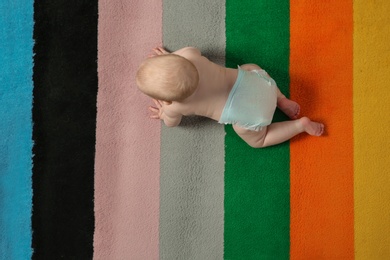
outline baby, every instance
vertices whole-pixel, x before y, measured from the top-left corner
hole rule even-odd
[[[212,62],[202,55],[198,49],[191,47],[187,47],[171,53],[167,52],[163,47],[153,49],[154,53],[140,65],[136,78],[137,85],[142,92],[153,98],[155,106],[149,107],[152,119],[162,119],[167,126],[172,127],[179,125],[183,116],[196,115],[207,117],[224,124],[232,124],[235,131],[244,141],[252,147],[259,148],[278,144],[288,140],[298,134],[305,132],[314,136],[321,136],[324,131],[324,125],[313,121],[306,117],[298,118],[300,107],[297,103],[288,99],[281,93],[273,79],[263,70],[255,64],[247,64],[240,66],[236,69],[226,68]],[[277,107],[293,120],[281,122],[272,123],[272,117]]]

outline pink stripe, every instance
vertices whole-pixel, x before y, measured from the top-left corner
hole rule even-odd
[[[159,259],[159,235],[158,231],[159,223],[159,186],[160,164],[160,122],[148,119],[147,106],[152,103],[135,88],[135,73],[138,66],[152,48],[161,44],[162,40],[162,0],[136,1],[125,1],[99,0],[98,69],[99,81],[96,152],[95,173],[95,218],[96,224],[94,238],[94,259]]]

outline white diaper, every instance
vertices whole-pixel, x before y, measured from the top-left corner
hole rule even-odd
[[[230,93],[223,110],[219,123],[226,124],[235,124],[241,127],[251,130],[258,131],[262,129],[262,127],[271,124],[272,120],[277,104],[277,87],[275,81],[263,70],[246,71],[238,67],[238,77]]]

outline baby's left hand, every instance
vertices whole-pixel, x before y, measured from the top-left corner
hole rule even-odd
[[[151,112],[150,118],[155,119],[159,119],[163,120],[163,110],[162,101],[154,99],[153,100],[154,104],[155,102],[156,107],[152,106],[149,107],[149,109]]]

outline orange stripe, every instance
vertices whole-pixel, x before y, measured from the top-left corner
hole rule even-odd
[[[354,259],[353,216],[353,155],[352,100],[352,77],[353,73],[352,46],[353,16],[352,1],[331,0],[327,1],[313,1],[291,0],[290,5],[291,22],[290,55],[290,74],[291,80],[290,90],[291,98],[301,103],[301,114],[326,123],[326,136],[318,138],[303,135],[292,140],[290,148],[291,160],[291,259]]]

